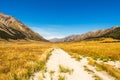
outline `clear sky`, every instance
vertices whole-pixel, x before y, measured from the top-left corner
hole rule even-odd
[[[120,0],[0,0],[0,12],[11,15],[23,22],[25,24],[32,28],[35,32],[36,31],[46,38],[48,39],[56,37],[62,37],[67,36],[73,34],[79,34],[87,32],[93,30],[102,29],[110,27],[117,25],[120,25]]]

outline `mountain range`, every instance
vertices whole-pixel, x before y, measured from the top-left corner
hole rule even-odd
[[[25,40],[30,40],[43,41],[47,41],[46,39],[45,39],[40,35],[32,30],[27,26],[18,20],[11,16],[3,14],[4,13],[0,13],[0,40],[11,40],[9,39],[16,40],[20,40],[18,39]],[[83,34],[71,35],[64,38],[56,38],[49,40],[51,42],[66,42],[75,41],[79,41],[88,39],[101,38],[109,38],[120,39],[120,27],[118,26],[117,26],[110,28],[101,30],[91,31]]]
[[[3,14],[4,13],[0,13],[0,39],[7,40],[11,39],[14,40],[22,39],[27,40],[31,40],[42,41],[46,41],[42,36],[37,33],[33,31],[28,27],[18,20],[11,16]]]
[[[50,42],[66,42],[75,41],[79,41],[88,39],[101,38],[109,38],[120,39],[120,27],[118,26],[117,26],[110,28],[101,30],[91,31],[84,34],[81,34],[68,36],[64,38],[59,39],[57,38],[51,39]]]

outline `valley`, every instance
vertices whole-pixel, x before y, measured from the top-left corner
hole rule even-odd
[[[49,42],[29,41],[16,41],[4,42],[2,41],[0,45],[0,64],[1,62],[0,69],[0,80],[74,80],[72,79],[80,80],[78,79],[85,80],[119,80],[120,78],[119,73],[120,75],[120,52],[120,46],[119,48],[120,43],[118,40],[107,38],[109,39],[104,38],[106,39],[97,40],[93,40],[76,42],[53,43]]]
[[[82,34],[72,35],[59,39],[57,38],[48,40],[36,32],[35,32],[27,26],[15,18],[11,16],[0,13],[0,80],[120,80],[120,28],[119,26],[115,26],[101,30],[92,31]],[[39,30],[43,33],[50,35],[50,33],[43,30]]]
[[[100,71],[96,69],[100,67],[96,66],[94,66],[90,65],[89,61],[90,57],[87,57],[79,56],[80,60],[75,60],[77,59],[73,58],[67,53],[60,49],[56,48],[55,48],[52,53],[49,59],[46,64],[46,69],[47,70],[36,73],[35,74],[31,80],[75,80],[73,79],[77,80],[81,80],[79,79],[84,80],[115,80],[117,79],[113,77],[106,72],[107,71],[101,70]],[[120,63],[120,61],[119,63],[118,66]],[[120,69],[120,66],[119,67]]]

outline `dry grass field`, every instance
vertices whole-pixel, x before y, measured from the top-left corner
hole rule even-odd
[[[120,43],[118,40],[108,39],[102,39],[100,40],[90,40],[78,42],[70,42],[58,43],[40,42],[36,42],[32,41],[28,42],[24,41],[20,41],[16,42],[17,41],[7,42],[0,42],[0,80],[29,80],[30,76],[31,76],[36,72],[44,69],[45,68],[44,64],[45,66],[46,61],[50,55],[47,53],[50,53],[51,50],[47,50],[50,49],[52,47],[57,47],[61,48],[66,51],[70,53],[73,57],[78,58],[79,55],[88,56],[92,57],[94,59],[98,59],[98,58],[102,60],[120,60]],[[107,67],[106,70],[108,70]],[[105,67],[107,66],[106,64]],[[108,67],[110,68],[109,65]]]
[[[78,42],[71,42],[57,43],[56,45],[58,46],[69,53],[70,53],[70,55],[74,58],[76,58],[76,60],[80,60],[80,56],[79,58],[80,55],[88,57],[88,56],[92,58],[94,61],[99,60],[104,61],[102,62],[113,61],[120,61],[120,44],[119,40],[115,40],[108,38],[109,39],[94,40],[90,40]],[[120,80],[120,69],[108,64],[103,63],[99,63],[99,66],[98,65],[98,63],[95,62],[96,65],[93,66],[98,66],[99,68],[100,70],[100,68],[105,71],[109,73],[111,76],[116,77],[117,80]],[[93,64],[93,61],[90,61],[88,60],[90,64]]]
[[[44,68],[45,61],[45,57],[41,56],[43,53],[46,55],[48,54],[44,53],[46,50],[51,47],[51,43],[43,42],[28,42],[24,41],[16,42],[12,41],[14,42],[1,42],[0,47],[0,80],[29,80],[30,77],[34,72],[39,71],[39,70]]]
[[[118,40],[114,40],[109,38],[108,39],[94,40],[90,40],[78,42],[72,42],[58,43],[57,45],[61,48],[70,53],[73,57],[77,55],[77,54],[80,55],[89,56],[95,58],[93,59],[98,59],[98,58],[102,60],[104,59],[107,60],[105,59],[114,60],[120,60],[120,42]]]

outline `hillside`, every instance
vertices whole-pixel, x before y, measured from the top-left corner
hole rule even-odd
[[[54,42],[64,42],[75,41],[79,41],[89,39],[100,38],[104,37],[105,38],[109,38],[120,39],[120,27],[114,27],[110,28],[101,30],[99,30],[88,32],[84,34],[79,34],[81,35],[77,34],[79,35],[72,35],[64,38],[58,39],[52,39],[49,41]]]
[[[46,41],[44,38],[37,33],[33,31],[28,27],[21,22],[19,21],[13,17],[6,15],[2,13],[0,13],[0,39],[4,39],[7,40],[11,39],[15,40],[19,39],[32,40],[42,41]]]
[[[115,29],[108,33],[102,36],[109,37],[116,39],[120,39],[120,27],[116,27]]]

